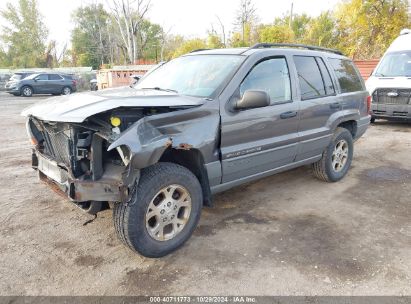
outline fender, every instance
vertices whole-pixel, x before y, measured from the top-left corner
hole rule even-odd
[[[218,159],[218,154],[214,153],[218,147],[220,119],[218,109],[200,109],[199,108],[171,112],[169,113],[151,116],[147,116],[139,120],[123,133],[109,146],[108,151],[125,145],[130,151],[130,164],[132,168],[140,169],[156,164],[167,148],[188,150],[194,148],[200,151],[206,164],[207,163]]]

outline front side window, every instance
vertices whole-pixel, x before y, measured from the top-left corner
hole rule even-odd
[[[273,58],[271,59],[265,60],[257,64],[248,74],[240,86],[240,95],[242,96],[246,90],[261,90],[267,92],[270,97],[270,103],[273,104],[291,100],[291,89],[289,72],[285,58]]]
[[[400,51],[402,52],[389,53],[384,56],[378,68],[375,72],[374,75],[378,77],[400,77],[402,76],[407,77],[411,77],[411,51]]]
[[[134,87],[137,89],[160,89],[177,91],[179,94],[205,98],[212,97],[217,90],[225,83],[227,79],[239,66],[246,57],[238,55],[190,55],[177,58],[159,67],[138,82]]]
[[[34,78],[37,80],[48,80],[48,75],[46,74],[41,74],[36,77]]]
[[[318,65],[315,57],[303,56],[294,56],[294,60],[298,75],[299,83],[300,84],[301,98],[303,100],[322,97],[327,95],[326,90],[322,76]]]
[[[341,88],[341,92],[344,93],[360,91],[364,90],[362,81],[353,64],[350,60],[333,58],[329,58],[330,62],[333,67],[337,77],[339,83]]]
[[[59,80],[63,79],[60,75],[54,74],[50,74],[49,76],[49,80]]]

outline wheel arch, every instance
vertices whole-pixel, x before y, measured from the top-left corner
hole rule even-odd
[[[355,136],[356,138],[357,130],[357,121],[355,120],[346,120],[348,121],[344,121],[338,124],[336,127],[337,128],[339,127],[347,129],[351,134],[354,140]]]
[[[208,206],[212,206],[212,196],[209,183],[207,171],[205,165],[204,158],[200,150],[194,148],[188,149],[176,149],[171,147],[166,149],[157,162],[169,162],[178,164],[186,168],[192,172],[196,176],[200,183],[202,189],[203,195],[204,205]]]

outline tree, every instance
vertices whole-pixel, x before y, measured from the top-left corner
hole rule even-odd
[[[198,39],[194,39],[188,40],[181,44],[182,45],[178,48],[176,50],[173,55],[174,58],[198,49],[203,49],[207,48],[207,46],[204,40],[197,38]]]
[[[161,45],[163,41],[163,30],[161,26],[157,24],[152,23],[148,20],[144,19],[141,23],[137,36],[138,53],[139,59],[145,59],[158,61],[158,59],[160,56],[159,52],[161,52]]]
[[[346,54],[354,58],[379,58],[395,38],[398,36],[401,29],[410,26],[408,19],[407,12],[408,4],[406,0],[351,0],[351,1],[340,4],[335,13],[337,20],[338,47]]]
[[[14,67],[42,67],[46,64],[45,51],[46,47],[45,43],[47,38],[48,32],[42,21],[42,17],[39,12],[36,0],[19,0],[17,6],[7,2],[6,9],[0,11],[0,15],[6,20],[7,25],[3,26],[0,38],[6,46],[7,52],[7,57],[12,60],[8,63]]]
[[[310,19],[312,20],[309,23],[307,32],[303,38],[303,43],[324,47],[331,48],[335,48],[338,42],[337,35],[336,26],[336,22],[332,15],[333,14],[329,11],[321,13],[317,18]]]
[[[112,46],[109,40],[108,29],[110,25],[110,16],[105,10],[102,4],[92,4],[88,6],[78,8],[73,14],[74,26],[71,39],[72,45],[72,53],[75,64],[82,66],[91,66],[96,69],[103,64],[110,61],[111,57],[110,49]]]
[[[256,9],[252,1],[253,0],[240,0],[240,6],[237,11],[234,24],[241,33],[242,40],[242,44],[245,45],[252,43],[250,42],[251,35],[250,35],[253,26],[257,21]]]
[[[112,13],[118,27],[123,44],[123,46],[126,51],[127,59],[129,63],[133,63],[137,60],[138,56],[137,34],[140,30],[141,23],[144,19],[144,17],[148,11],[150,6],[150,0],[111,0],[112,5],[111,8]]]
[[[288,25],[282,24],[284,25],[278,25],[274,24],[272,25],[261,25],[258,30],[259,36],[259,41],[263,42],[274,43],[292,43],[294,40],[294,32],[290,29]]]

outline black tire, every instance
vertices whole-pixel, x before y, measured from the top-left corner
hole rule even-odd
[[[63,88],[61,92],[61,95],[70,95],[72,93],[72,89],[70,87],[67,86],[63,87]]]
[[[353,153],[353,140],[352,135],[347,129],[338,127],[335,132],[331,142],[328,146],[323,153],[322,158],[318,161],[312,165],[314,176],[321,180],[328,182],[336,182],[340,180],[345,176],[349,169],[352,161]],[[338,172],[333,168],[332,159],[334,150],[336,146],[342,139],[347,143],[348,149],[348,153],[345,164]]]
[[[120,203],[116,203],[113,210],[113,217],[115,229],[120,240],[132,250],[146,257],[156,258],[164,256],[174,251],[183,245],[191,235],[196,227],[200,217],[203,200],[201,185],[195,175],[190,171],[184,167],[173,163],[164,163],[156,164],[142,170],[140,179],[134,190],[130,202],[126,204]],[[191,199],[191,209],[184,227],[172,238],[168,240],[157,240],[151,236],[146,225],[146,216],[150,203],[156,196],[159,191],[173,184],[180,185],[186,189]]]
[[[21,89],[21,96],[27,97],[31,97],[33,94],[33,89],[29,86],[23,86]]]
[[[376,121],[375,117],[371,117],[370,122],[371,123],[375,123],[375,119]]]

